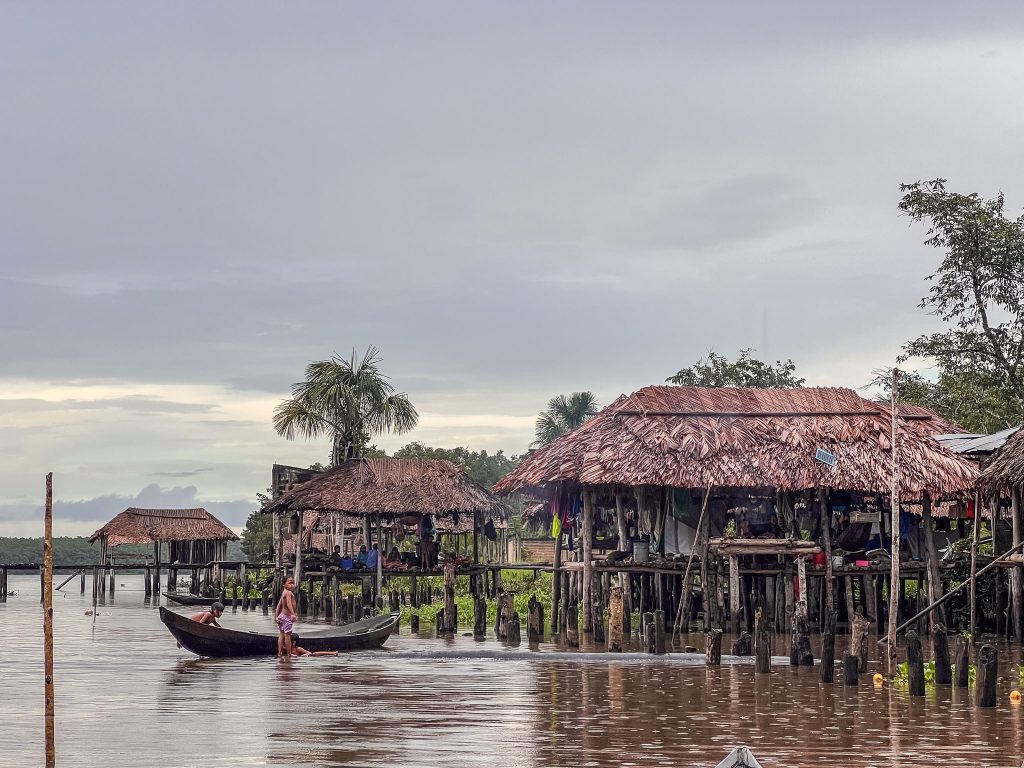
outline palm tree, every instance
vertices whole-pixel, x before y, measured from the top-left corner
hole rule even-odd
[[[592,391],[573,392],[570,396],[558,395],[550,400],[545,411],[540,414],[536,423],[536,439],[532,446],[537,447],[545,445],[580,426],[588,419],[598,413],[598,406]]]
[[[384,433],[401,434],[412,430],[417,424],[418,414],[406,395],[395,391],[388,378],[380,372],[378,365],[381,361],[378,350],[371,345],[359,361],[354,350],[349,360],[334,356],[328,360],[311,362],[306,369],[305,380],[292,386],[293,396],[275,408],[273,420],[275,430],[289,441],[299,435],[308,439],[330,434],[332,440],[331,465],[336,466],[348,459],[360,456],[373,435]]]

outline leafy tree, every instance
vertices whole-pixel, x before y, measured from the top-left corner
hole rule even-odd
[[[944,331],[920,336],[904,345],[901,362],[911,358],[932,358],[940,371],[938,386],[963,408],[974,398],[981,398],[977,413],[960,421],[965,427],[1019,422],[1024,401],[1024,216],[1012,220],[1005,215],[1003,194],[987,201],[974,192],[967,195],[945,191],[945,179],[903,184],[899,209],[913,221],[928,226],[924,243],[944,251],[943,262],[928,279],[933,284],[920,304],[947,323]]]
[[[579,427],[588,419],[597,414],[599,409],[593,393],[586,391],[572,393],[568,396],[558,394],[549,401],[546,409],[538,416],[535,429],[535,447],[543,446]]]
[[[270,497],[265,493],[257,493],[257,500],[258,508],[251,513],[247,519],[241,538],[241,547],[249,561],[262,561],[270,549],[273,539],[273,515],[262,513],[262,508],[270,502]]]
[[[1012,393],[991,378],[979,374],[954,376],[940,374],[936,380],[929,379],[917,372],[900,370],[899,375],[900,401],[929,408],[947,420],[970,432],[986,434],[998,431],[1024,422],[1024,408]],[[879,387],[887,397],[891,394],[891,370],[876,371],[872,385]]]
[[[486,488],[489,488],[518,464],[519,458],[515,456],[509,457],[500,450],[492,454],[485,451],[474,452],[462,447],[450,449],[429,447],[419,442],[412,442],[394,452],[394,458],[442,459],[450,461],[461,468],[468,476]]]
[[[719,387],[785,388],[803,387],[805,380],[794,375],[796,367],[792,360],[777,361],[773,364],[766,363],[753,357],[753,350],[749,348],[740,351],[739,356],[734,362],[730,362],[727,358],[712,351],[694,365],[683,369],[665,380],[669,383],[686,386]]]
[[[354,350],[349,360],[335,356],[328,360],[311,362],[307,367],[305,380],[293,385],[293,396],[277,406],[273,419],[275,430],[287,439],[298,437],[313,438],[328,434],[332,439],[331,465],[335,466],[348,459],[362,455],[373,435],[384,433],[402,434],[414,428],[418,420],[418,414],[406,395],[395,391],[389,380],[379,369],[380,358],[377,348],[370,346],[360,361]]]

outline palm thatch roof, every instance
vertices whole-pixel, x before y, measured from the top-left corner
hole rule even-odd
[[[355,516],[381,515],[393,516],[411,513],[424,513],[437,516],[449,513],[488,513],[503,518],[508,516],[508,507],[504,502],[470,478],[454,464],[446,460],[426,459],[371,458],[350,460],[339,466],[323,472],[284,493],[264,508],[265,512],[311,511],[342,512]]]
[[[99,539],[106,539],[108,545],[114,547],[126,544],[147,544],[159,541],[224,541],[237,540],[238,536],[218,519],[204,509],[150,509],[128,508],[110,521],[90,537],[91,543]]]
[[[651,386],[621,397],[579,428],[531,454],[495,486],[495,492],[540,491],[558,481],[586,485],[706,487],[772,487],[787,491],[823,487],[873,493],[887,492],[891,481],[891,417],[888,405],[864,399],[848,388],[761,389]],[[900,490],[906,498],[917,498],[926,490],[937,498],[960,494],[974,487],[978,471],[932,438],[949,427],[944,421],[916,411],[900,419]],[[815,459],[819,447],[836,457],[834,467]]]
[[[1014,487],[1024,487],[1024,428],[1020,428],[1008,438],[1002,446],[995,454],[982,473],[982,485],[987,491],[998,492]]]

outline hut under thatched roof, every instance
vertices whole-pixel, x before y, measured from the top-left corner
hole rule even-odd
[[[325,512],[343,512],[351,516],[366,516],[391,517],[413,513],[429,514],[435,516],[453,513],[488,513],[504,520],[508,514],[508,505],[470,478],[454,464],[446,460],[427,459],[369,458],[350,460],[337,467],[325,471],[283,493],[264,508],[264,512],[320,511]]]
[[[131,544],[139,545],[160,542],[219,541],[225,542],[239,539],[236,534],[205,509],[151,509],[129,508],[116,516],[89,538],[90,543],[100,540],[110,547]]]
[[[578,429],[533,452],[495,486],[495,492],[530,491],[543,494],[545,488],[559,482],[592,486],[661,486],[681,488],[754,487],[794,491],[825,487],[872,493],[888,492],[891,481],[891,413],[888,404],[870,401],[845,388],[754,389],[651,386],[620,397]],[[925,491],[938,498],[963,494],[973,488],[978,476],[974,465],[940,445],[932,436],[948,430],[949,424],[925,411],[900,415],[900,491],[904,498],[920,498]],[[836,457],[832,466],[815,458],[819,448]]]

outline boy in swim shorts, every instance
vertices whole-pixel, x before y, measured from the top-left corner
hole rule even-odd
[[[297,612],[296,608],[295,597],[292,591],[295,587],[294,577],[288,577],[284,584],[284,589],[275,609],[275,619],[279,628],[278,655],[281,659],[292,656],[292,632]]]

